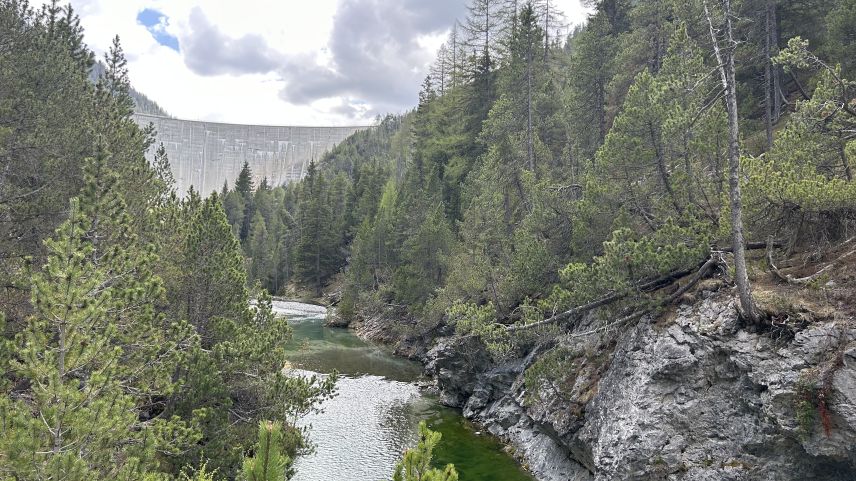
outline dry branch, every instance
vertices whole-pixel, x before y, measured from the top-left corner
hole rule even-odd
[[[694,271],[692,269],[672,273],[637,286],[635,290],[630,289],[605,296],[583,305],[575,307],[546,319],[529,324],[510,326],[506,328],[506,332],[514,332],[560,322],[571,318],[575,318],[581,315],[624,298],[631,292],[648,291],[662,287]],[[670,304],[690,289],[717,264],[717,256],[711,256],[707,261],[703,263],[686,285],[680,288],[661,302],[661,306]],[[612,324],[623,323],[641,317],[650,311],[650,309],[637,312]],[[604,326],[601,330],[610,326]]]
[[[790,274],[783,274],[774,263],[773,256],[774,243],[769,242],[767,247],[766,258],[768,266],[777,279],[788,284],[804,286],[812,283],[816,281],[822,276],[831,270],[839,263],[847,258],[856,254],[856,249],[851,250],[838,257],[815,273],[805,277],[797,278]],[[839,247],[844,246],[856,241],[856,236],[842,243]]]
[[[687,283],[658,304],[658,307],[663,307],[671,304],[696,285],[718,262],[716,256],[711,256]],[[579,333],[574,333],[569,337],[576,338],[584,337],[608,330],[628,322],[637,320],[653,311],[653,309],[643,309],[598,328],[592,330]]]

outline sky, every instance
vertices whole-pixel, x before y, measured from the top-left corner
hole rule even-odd
[[[70,0],[84,27],[86,44],[101,58],[117,33],[125,52],[132,85],[174,116],[186,119],[269,125],[369,125],[377,114],[405,112],[417,103],[419,87],[455,19],[464,19],[467,0]],[[565,14],[569,25],[583,22],[587,13],[578,0],[552,0]]]

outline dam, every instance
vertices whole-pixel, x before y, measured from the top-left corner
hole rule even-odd
[[[204,196],[221,189],[225,181],[232,186],[246,160],[251,168],[256,186],[265,177],[271,185],[282,185],[302,178],[310,162],[320,158],[353,133],[368,128],[363,126],[331,127],[243,125],[203,121],[184,120],[136,112],[132,118],[142,127],[153,125],[155,132],[155,144],[146,154],[149,161],[153,159],[157,146],[162,143],[167,154],[176,183],[175,187],[179,196],[184,196],[191,186]]]

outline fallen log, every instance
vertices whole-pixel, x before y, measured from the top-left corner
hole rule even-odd
[[[718,262],[714,255],[710,257],[687,283],[687,284],[677,290],[658,304],[658,307],[664,307],[671,304],[695,286],[701,279],[705,277],[708,273]],[[574,333],[569,337],[576,338],[584,337],[608,330],[628,322],[640,319],[644,316],[653,312],[653,309],[643,309],[610,323],[592,330],[579,333]]]
[[[590,302],[555,315],[543,320],[528,324],[508,326],[506,332],[515,332],[534,328],[563,321],[571,318],[575,318],[600,307],[613,303],[627,296],[632,292],[649,291],[660,287],[694,271],[686,270],[669,274],[637,286],[637,288],[611,294]],[[702,263],[695,274],[687,284],[673,293],[664,300],[661,305],[669,304],[688,291],[692,287],[718,263],[717,256],[712,255],[706,262]],[[627,322],[632,318],[639,318],[647,312],[640,312],[624,318],[619,322]]]

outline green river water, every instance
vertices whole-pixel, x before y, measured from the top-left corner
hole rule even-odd
[[[462,481],[530,481],[534,480],[504,450],[498,441],[487,435],[477,434],[477,428],[463,418],[459,411],[441,406],[435,399],[420,392],[414,384],[422,369],[418,364],[395,356],[380,347],[364,342],[348,330],[325,328],[323,308],[276,300],[274,307],[277,312],[287,317],[294,330],[294,338],[288,345],[289,359],[294,367],[322,374],[337,370],[340,374],[336,396],[323,404],[323,413],[309,415],[303,422],[311,426],[309,436],[315,447],[315,452],[297,459],[295,481],[379,481],[391,478],[392,471],[402,452],[415,444],[417,426],[420,420],[427,420],[430,428],[443,434],[441,444],[435,452],[435,465],[454,463]]]

